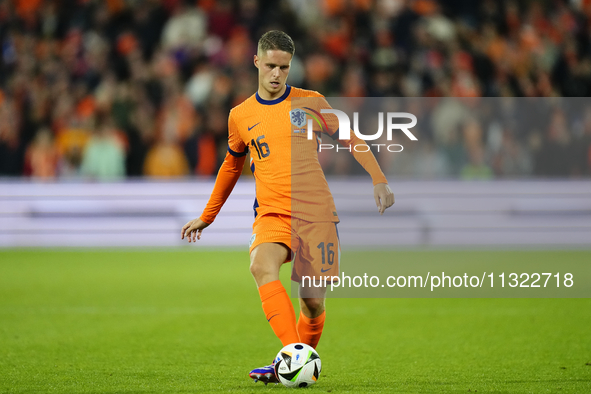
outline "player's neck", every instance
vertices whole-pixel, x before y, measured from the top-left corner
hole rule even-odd
[[[274,100],[281,97],[282,97],[285,92],[287,88],[287,85],[285,84],[282,89],[278,92],[274,94],[273,94],[269,92],[261,86],[259,84],[258,90],[258,94],[261,99],[268,101]]]

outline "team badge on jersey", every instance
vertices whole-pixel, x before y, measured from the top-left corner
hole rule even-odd
[[[256,238],[256,234],[253,234],[250,239],[249,246],[249,247],[252,246],[252,245],[254,242]]]
[[[290,111],[290,120],[293,125],[299,128],[304,127],[306,123],[306,112],[301,109],[297,108]]]

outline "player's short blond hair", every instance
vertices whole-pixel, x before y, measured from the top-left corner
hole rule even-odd
[[[259,55],[269,50],[280,50],[289,53],[293,56],[295,52],[295,47],[294,43],[292,39],[289,35],[282,31],[272,30],[267,32],[259,39],[257,51]]]

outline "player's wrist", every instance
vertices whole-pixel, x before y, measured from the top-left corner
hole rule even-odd
[[[202,216],[198,218],[198,219],[208,226],[213,223],[214,219],[215,218],[205,218]]]

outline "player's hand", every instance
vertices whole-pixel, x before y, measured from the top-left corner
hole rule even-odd
[[[204,229],[210,225],[198,218],[188,222],[184,225],[181,231],[181,239],[187,238],[188,242],[196,242],[196,240],[200,240],[203,229]]]
[[[391,207],[394,203],[394,195],[388,184],[384,183],[379,183],[374,186],[374,197],[378,209],[381,216],[387,208]]]

